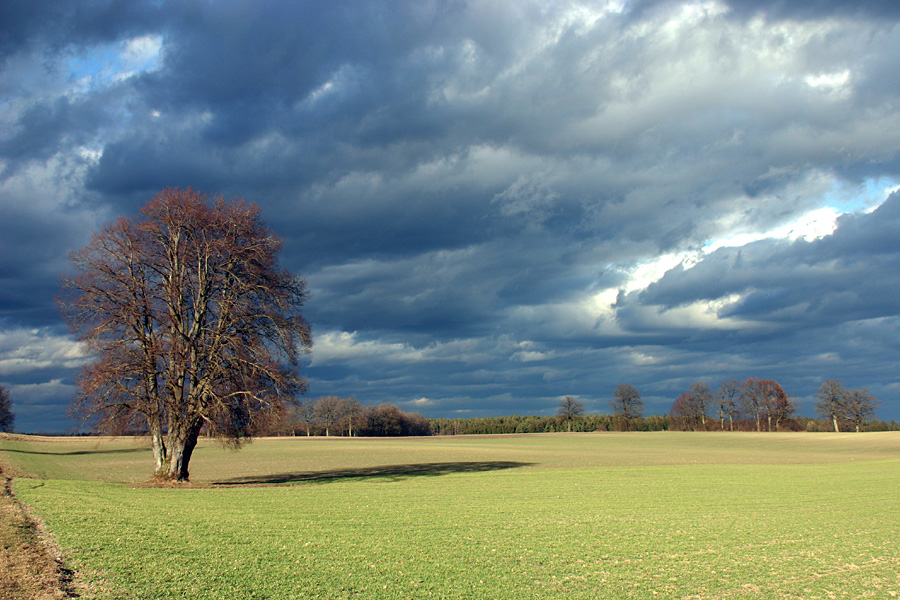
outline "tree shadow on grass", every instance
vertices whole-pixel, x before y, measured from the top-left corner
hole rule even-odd
[[[31,455],[68,456],[98,454],[122,454],[140,452],[150,452],[149,446],[147,447],[121,448],[103,449],[99,448],[84,450],[70,451],[44,451],[13,449],[0,449],[0,452]]]
[[[302,483],[327,483],[348,480],[383,479],[394,481],[411,477],[438,476],[459,473],[472,473],[502,470],[530,466],[536,463],[506,461],[482,461],[478,462],[452,462],[393,465],[312,472],[285,473],[235,478],[212,483],[216,486],[280,485]]]

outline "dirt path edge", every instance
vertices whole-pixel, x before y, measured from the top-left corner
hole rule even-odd
[[[55,544],[40,519],[16,497],[13,487],[13,479],[0,463],[0,551],[0,598],[12,600],[60,600],[82,597],[75,580],[75,573],[64,565],[62,550]]]

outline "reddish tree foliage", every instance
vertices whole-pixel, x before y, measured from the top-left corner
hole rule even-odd
[[[696,430],[701,427],[701,421],[699,417],[694,396],[689,392],[684,392],[674,402],[670,410],[671,429],[676,430]]]
[[[767,431],[777,430],[783,421],[792,417],[795,410],[794,405],[779,383],[773,380],[756,379],[751,377],[742,384],[741,393],[741,399],[747,413],[753,417],[757,431],[762,431],[763,420],[765,420]]]
[[[708,412],[713,400],[712,392],[705,382],[695,382],[690,387],[688,391],[677,398],[669,412],[675,429],[688,429],[692,430],[707,429]]]
[[[187,481],[190,457],[202,427],[235,444],[250,433],[255,417],[291,401],[306,383],[296,372],[299,352],[310,349],[313,339],[300,310],[307,297],[304,280],[278,268],[277,257],[282,244],[261,221],[258,207],[241,201],[228,203],[220,198],[213,202],[192,190],[166,189],[145,206],[137,219],[121,218],[95,234],[90,244],[70,257],[76,274],[66,281],[67,296],[61,301],[63,313],[78,338],[87,344],[97,360],[85,369],[80,379],[81,394],[75,409],[94,418],[99,428],[110,429],[141,421],[150,432],[158,477]]]

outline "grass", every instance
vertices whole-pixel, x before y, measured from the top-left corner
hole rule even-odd
[[[236,454],[207,441],[197,451],[192,472],[196,487],[171,489],[136,486],[149,471],[149,452],[133,440],[46,440],[0,441],[0,457],[33,477],[16,479],[16,493],[42,516],[80,575],[91,582],[97,598],[467,598],[900,598],[900,500],[900,436],[896,434],[717,434],[661,433],[382,440],[259,440]]]

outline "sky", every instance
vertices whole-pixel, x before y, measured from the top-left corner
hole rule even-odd
[[[131,217],[164,187],[184,187],[259,204],[264,221],[285,241],[280,263],[307,279],[314,348],[300,366],[312,396],[354,396],[364,405],[388,402],[429,417],[555,414],[562,396],[576,396],[591,413],[608,413],[614,387],[629,382],[643,394],[647,414],[664,414],[691,383],[758,377],[778,380],[805,416],[813,416],[817,389],[826,378],[868,390],[880,400],[879,418],[900,419],[900,4],[892,1],[439,1],[98,1],[7,0],[0,7],[0,382],[10,393],[20,432],[65,432],[81,426],[68,415],[79,369],[92,359],[70,336],[55,303],[71,252],[87,245],[92,233],[119,216]]]

